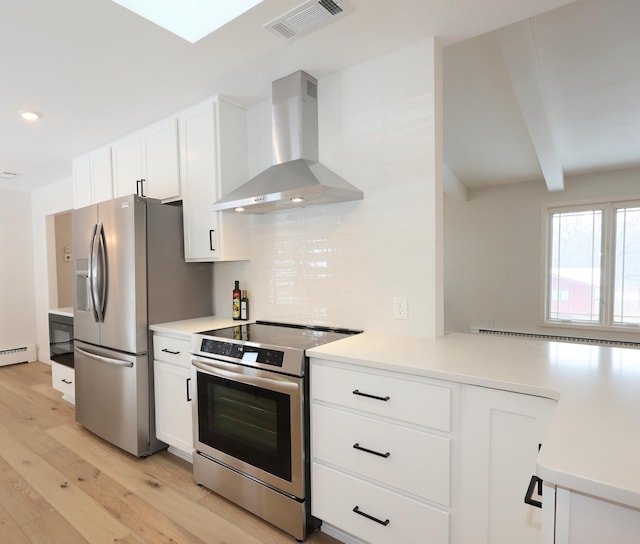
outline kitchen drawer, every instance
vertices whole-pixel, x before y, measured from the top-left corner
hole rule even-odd
[[[439,385],[432,383],[405,380],[386,376],[328,366],[318,363],[314,364],[312,358],[311,373],[311,394],[313,399],[335,404],[439,430],[449,432],[451,427],[451,388],[445,385]]]
[[[407,428],[315,404],[312,407],[312,459],[332,464],[427,500],[433,501],[445,506],[449,506],[450,472],[450,439]],[[371,452],[356,448],[355,444]],[[388,455],[384,457],[370,452]]]
[[[312,514],[322,520],[371,544],[412,543],[447,544],[449,540],[449,514],[379,487],[313,462],[312,467]],[[386,526],[353,511],[357,507],[360,512],[374,517],[383,522],[389,521]]]
[[[190,340],[154,334],[153,340],[154,344],[154,359],[182,366],[189,368],[190,362]]]
[[[52,362],[51,366],[52,374],[52,385],[56,390],[60,391],[65,399],[70,400],[75,399],[75,372],[73,368],[58,363]]]

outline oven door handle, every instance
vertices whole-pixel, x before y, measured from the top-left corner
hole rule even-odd
[[[299,389],[300,385],[285,378],[268,378],[252,376],[232,371],[226,370],[221,368],[213,362],[207,361],[206,362],[199,359],[192,359],[192,365],[205,372],[219,377],[260,387],[282,393],[289,394]]]

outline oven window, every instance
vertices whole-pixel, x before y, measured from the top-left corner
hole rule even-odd
[[[290,396],[282,393],[213,376],[199,372],[197,381],[198,387],[198,425],[199,441],[227,454],[286,480],[291,482],[291,425]]]

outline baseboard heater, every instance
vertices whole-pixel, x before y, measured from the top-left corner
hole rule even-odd
[[[8,349],[0,350],[0,366],[4,366],[24,362],[32,362],[36,360],[36,351],[35,346],[24,346]]]
[[[616,340],[596,339],[579,337],[543,334],[506,331],[487,329],[473,329],[473,332],[477,334],[524,338],[542,340],[564,342],[603,346],[606,347],[617,347],[640,348],[640,342]]]

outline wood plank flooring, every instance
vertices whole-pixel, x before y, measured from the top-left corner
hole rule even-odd
[[[40,362],[0,367],[0,544],[152,543],[239,544],[292,544],[294,538],[193,482],[191,464],[165,451],[140,460],[105,442],[75,423],[73,407],[61,399],[61,394],[52,389],[50,366]],[[340,544],[336,539],[317,531],[306,540],[311,544]]]

